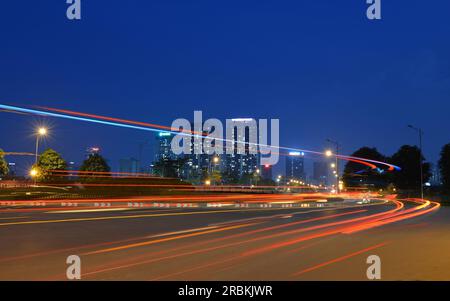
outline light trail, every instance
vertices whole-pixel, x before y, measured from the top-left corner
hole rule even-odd
[[[357,211],[354,211],[346,213],[338,214],[322,217],[304,220],[276,226],[268,227],[261,229],[254,230],[235,235],[229,236],[228,235],[227,239],[245,236],[251,235],[267,231],[272,230],[280,229],[297,225],[319,221],[334,218],[344,216],[365,212],[367,210],[361,210]],[[114,248],[105,249],[83,254],[83,255],[100,254],[114,252],[119,250],[123,250],[133,248],[139,246],[143,246],[139,244],[131,244],[123,246]],[[152,241],[147,242],[152,244]],[[145,243],[140,244],[146,244]]]
[[[92,171],[70,170],[48,170],[48,172],[55,173],[70,174],[71,176],[75,176],[71,174],[76,174],[81,177],[86,176],[86,177],[90,177],[93,175],[104,175],[108,176],[110,175],[127,176],[131,176],[139,178],[143,177],[144,178],[148,178],[164,180],[169,179],[177,179],[175,178],[160,177],[144,173],[139,173],[117,172],[113,171],[107,172]]]
[[[313,188],[309,186],[266,186],[232,185],[222,185],[218,186],[200,185],[173,184],[130,184],[122,183],[118,184],[98,183],[85,183],[82,182],[78,183],[65,183],[61,184],[53,183],[42,183],[40,184],[56,187],[80,186],[93,187],[153,187],[155,188],[160,187],[171,188],[175,189],[188,188],[191,190],[198,188],[201,188],[208,191],[212,191],[229,188],[254,190],[256,191],[259,189],[274,189],[272,188],[286,189],[288,188],[292,190],[305,189],[322,190],[326,190],[326,188]],[[92,178],[100,178],[109,179],[113,177],[105,176],[92,176]],[[136,179],[138,178],[122,177],[114,177],[117,179]],[[65,175],[60,177],[70,177]],[[86,176],[87,179],[91,176]]]
[[[203,135],[188,133],[178,130],[174,131],[169,127],[146,123],[139,122],[96,115],[77,112],[44,107],[37,107],[47,110],[47,111],[23,108],[14,106],[0,104],[0,109],[28,113],[37,115],[68,119],[80,121],[107,125],[132,129],[156,132],[170,132],[174,134],[186,135],[193,137],[204,137]],[[338,155],[336,157],[343,160],[354,160],[354,162],[361,161],[377,164],[388,167],[389,171],[397,170],[401,170],[401,168],[397,166],[384,162],[369,159],[350,156]],[[274,149],[280,149],[288,151],[297,151],[322,156],[326,155],[322,152],[278,146],[272,146],[264,144],[252,143],[247,144]],[[226,142],[236,142],[231,140],[215,138],[215,140]],[[165,131],[160,128],[170,128]]]
[[[335,259],[325,262],[300,271],[293,274],[292,276],[294,277],[313,271],[332,264],[343,261],[345,260],[368,252],[385,246],[389,244],[391,242],[385,242],[378,244],[352,253],[351,253]]]
[[[209,263],[203,266],[199,266],[178,272],[152,278],[152,280],[159,280],[182,274],[206,267],[214,266],[218,264],[242,259],[249,256],[261,253],[263,251],[274,250],[273,246],[281,246],[276,244],[260,249],[256,249],[253,251],[243,253],[239,256],[237,256],[211,263]],[[338,262],[383,246],[390,242],[386,242],[381,244],[364,249],[327,262],[321,264],[294,274],[294,276],[298,275]],[[297,243],[307,241],[314,239],[320,238],[340,233],[341,229],[318,233],[303,237],[294,241]],[[309,247],[310,245],[306,246],[303,246],[294,250],[303,250]],[[287,244],[285,243],[281,245],[284,247],[293,243],[290,240]],[[403,208],[403,203],[400,207],[399,209]],[[419,209],[423,208],[422,206],[418,206]],[[376,215],[372,215],[371,217]]]
[[[177,216],[198,215],[221,213],[243,212],[260,211],[283,210],[292,210],[292,208],[263,208],[259,209],[234,209],[224,210],[204,211],[184,212],[153,214],[128,215],[126,216],[107,216],[101,217],[79,218],[66,219],[46,220],[38,220],[18,222],[0,223],[0,227],[19,225],[49,224],[54,223],[82,222],[89,221],[121,220],[126,219],[148,218],[155,217]]]
[[[436,202],[425,201],[423,204],[417,207],[409,209],[399,213],[390,216],[385,218],[380,219],[370,223],[357,226],[349,229],[343,232],[345,234],[351,234],[362,231],[392,223],[401,221],[430,213],[439,209],[441,205]],[[424,208],[426,210],[420,210]]]
[[[344,234],[348,234],[389,224],[419,216],[424,215],[439,208],[440,204],[435,203],[433,207],[418,212],[414,212],[423,209],[430,205],[430,201],[423,201],[423,204],[417,207],[400,212],[396,212],[404,207],[403,203],[397,201],[397,208],[389,212],[376,214],[365,217],[333,223],[333,226],[361,221],[362,223],[323,233],[315,234],[308,237],[304,237],[271,245],[266,247],[260,248],[250,251],[245,252],[243,255],[252,255],[261,253],[284,247],[308,240],[341,233]],[[315,228],[320,229],[324,225],[321,225]]]
[[[83,273],[84,277],[89,277],[96,274],[135,266],[145,264],[157,262],[159,261],[173,259],[185,256],[207,252],[217,250],[228,246],[232,246],[244,244],[249,241],[245,241],[230,243],[224,246],[224,245],[197,250],[193,251],[189,251],[182,253],[178,253],[174,255],[169,255],[159,258],[155,258],[155,256],[169,254],[172,252],[192,247],[196,247],[210,243],[216,242],[233,238],[237,237],[240,234],[237,234],[207,241],[203,241],[199,243],[195,243],[181,247],[172,249],[155,252],[141,256],[136,257],[132,259],[121,260],[113,263],[109,263],[106,265],[100,266],[93,270]],[[152,258],[149,260],[145,260],[144,262],[138,261],[145,258]],[[312,222],[313,218],[309,220],[305,220],[302,222]],[[60,276],[49,278],[52,279],[58,279],[62,276]],[[333,218],[337,216],[329,216],[326,218]],[[83,255],[88,255],[86,254],[80,254]]]
[[[326,225],[312,226],[307,228],[287,231],[279,233],[252,238],[248,240],[242,240],[205,248],[198,248],[203,245],[244,236],[253,235],[257,232],[263,232],[289,226],[290,225],[281,225],[248,231],[241,233],[184,246],[181,248],[196,247],[199,249],[179,253],[180,248],[176,248],[157,253],[164,256],[156,257],[156,253],[149,254],[135,258],[107,264],[94,270],[88,271],[85,275],[90,277],[99,273],[111,272],[120,269],[130,268],[141,265],[159,262],[163,260],[170,260],[182,257],[209,252],[225,248],[238,246],[249,243],[302,232],[308,232],[323,228],[333,227],[342,224],[348,224],[357,221],[373,222],[374,217],[384,218],[388,215],[394,213],[404,207],[403,203],[397,201],[397,205],[395,209],[375,214],[369,216],[325,224]],[[263,251],[273,250],[274,248],[284,247],[298,243],[332,235],[341,233],[353,226],[351,225],[316,233],[289,241],[274,245],[270,245],[264,248]],[[206,264],[208,266],[212,266],[224,262],[228,262],[233,260],[262,253],[260,248],[257,252],[252,251],[243,253],[239,256]],[[113,252],[118,250],[114,248],[94,251],[95,253],[102,252]],[[171,255],[163,255],[176,251],[178,253]],[[121,246],[119,250],[123,250],[128,246]],[[312,222],[312,218],[310,220],[300,222]],[[193,270],[189,269],[184,272]],[[159,277],[165,278],[163,275]],[[132,244],[130,247],[134,247]]]
[[[147,239],[158,235],[154,235],[150,236],[146,234],[145,236],[135,237],[122,240],[111,241],[94,244],[83,245],[74,247],[59,249],[46,252],[41,252],[12,257],[0,258],[0,262],[5,262],[9,261],[20,260],[34,257],[54,254],[71,251],[96,248],[104,246],[108,246],[123,243]],[[301,212],[298,214],[306,214],[316,212],[333,211],[337,209],[325,209],[323,210],[317,210],[311,211]],[[162,210],[158,212],[173,212],[173,210]],[[170,250],[166,250],[165,252],[170,252]],[[277,217],[280,215],[276,215],[273,217]],[[166,233],[160,235],[168,235]],[[219,226],[226,226],[224,225],[216,225]],[[203,245],[206,242],[202,242]],[[343,209],[342,207],[338,209]],[[185,247],[190,247],[189,245]]]
[[[4,152],[3,154],[6,156],[35,156],[35,154],[34,153],[24,152]]]
[[[259,223],[249,223],[247,224],[230,226],[217,229],[213,229],[197,232],[173,236],[149,241],[136,243],[128,245],[115,247],[110,249],[94,251],[82,254],[83,255],[92,255],[120,251],[131,248],[141,247],[164,242],[175,240],[188,238],[203,235],[219,232],[253,226]]]
[[[86,275],[89,277],[102,273],[115,271],[121,269],[129,268],[141,265],[159,262],[165,260],[171,260],[186,256],[195,255],[231,247],[239,246],[257,241],[261,241],[287,235],[293,235],[307,231],[314,231],[318,230],[315,225],[302,229],[289,230],[284,232],[254,237],[256,231],[260,231],[256,233],[264,233],[272,230],[283,229],[284,224],[254,230],[250,229],[238,234],[226,235],[221,237],[208,240],[202,240],[200,243],[186,244],[179,247],[151,253],[146,253],[142,256],[134,257],[119,261],[109,262],[104,266],[89,270]],[[285,242],[263,246],[263,252],[293,245],[302,242],[337,234],[342,234],[361,224],[373,226],[379,226],[403,220],[408,219],[428,213],[439,208],[439,204],[424,200],[414,199],[405,200],[419,204],[417,206],[405,210],[401,212],[395,211],[403,208],[403,203],[398,201],[394,201],[397,207],[392,210],[361,217],[365,219],[355,218],[335,222],[327,223],[331,229],[325,229],[325,231],[308,235]],[[196,262],[196,266],[191,268],[185,269],[176,273],[169,273],[164,276],[157,276],[156,279],[174,276],[203,268],[215,266],[222,263],[229,263],[234,260],[243,259],[256,255],[261,254],[261,248],[257,248],[258,252],[254,252],[242,253],[235,257],[222,259],[214,259],[215,261],[206,263]],[[200,246],[226,240],[233,238],[241,238],[250,235],[250,239],[227,243],[205,248]],[[352,257],[347,256],[363,251],[362,250],[331,260],[338,262]],[[196,250],[181,252],[178,250],[195,246]],[[345,222],[343,227],[334,228],[339,222]],[[363,220],[363,223],[352,225],[355,220],[358,222]],[[325,217],[311,218],[308,222],[315,222],[312,220]],[[170,252],[178,252],[170,256]],[[296,249],[302,250],[304,246]]]
[[[167,255],[156,259],[154,254],[141,256],[130,260],[115,263],[100,267],[96,270],[89,271],[84,273],[85,276],[91,276],[100,273],[108,272],[120,269],[128,268],[137,266],[147,264],[173,259],[181,257],[209,252],[225,248],[237,246],[257,241],[266,240],[266,239],[286,235],[286,232],[254,238],[248,240],[233,242],[221,245],[189,251],[172,255]],[[220,238],[209,241],[193,244],[198,247],[205,244],[226,240],[244,235],[252,235],[258,232],[265,232],[269,230],[272,230],[276,227],[282,227],[287,225],[280,225],[277,226],[260,229]],[[328,236],[336,232],[329,231],[324,233],[316,234],[304,237],[304,241],[316,238]],[[288,235],[292,232],[302,232],[309,231],[312,229],[316,229],[316,227],[312,227],[293,231],[289,231]],[[252,254],[241,254],[239,258],[245,257]],[[311,222],[311,220],[303,221],[304,222]],[[178,248],[172,250],[177,251],[180,249]],[[170,251],[162,253],[166,254]],[[152,259],[144,259],[149,257]],[[143,259],[146,260],[139,261]]]

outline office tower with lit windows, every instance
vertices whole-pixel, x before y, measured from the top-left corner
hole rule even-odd
[[[246,128],[243,133],[238,131],[237,127],[233,128],[231,140],[234,141],[234,149],[232,153],[227,153],[225,157],[225,172],[239,178],[246,174],[253,174],[257,171],[259,163],[259,157],[257,153],[253,154],[251,151],[252,147],[256,147],[250,145],[250,126],[254,121],[254,119],[246,118],[238,118],[231,121],[241,124],[239,125]],[[238,149],[238,141],[243,141],[245,144],[245,150],[244,154],[238,154],[237,147]]]
[[[289,152],[287,156],[286,157],[285,165],[286,171],[286,179],[291,180],[305,180],[304,156],[304,152]]]
[[[157,140],[156,147],[155,158],[155,162],[162,161],[171,160],[175,159],[175,155],[173,153],[171,149],[171,142],[173,138],[173,134],[169,132],[159,132],[156,137],[156,142]]]

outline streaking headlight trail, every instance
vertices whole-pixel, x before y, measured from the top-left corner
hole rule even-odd
[[[167,126],[128,120],[104,116],[59,109],[44,107],[38,107],[34,109],[8,105],[0,104],[0,108],[12,112],[18,112],[50,117],[60,118],[106,125],[132,129],[155,132],[169,132],[174,134],[178,134],[192,136],[199,136],[194,133],[188,133],[184,132],[180,133],[180,131]],[[337,155],[337,158],[342,160],[356,162],[374,169],[378,168],[375,164],[387,167],[389,171],[400,170],[402,169],[400,167],[384,162],[351,156]],[[294,151],[299,152],[307,153],[320,156],[327,156],[323,152],[294,148],[279,146],[271,146],[257,143],[256,145],[264,147],[271,147],[290,152]],[[226,142],[230,140],[224,139],[216,139]]]

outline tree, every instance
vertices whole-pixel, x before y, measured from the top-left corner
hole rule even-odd
[[[55,178],[54,171],[61,171],[67,169],[67,164],[66,162],[59,153],[52,149],[48,149],[42,153],[39,158],[37,163],[38,175],[38,180],[50,180]]]
[[[444,188],[448,191],[450,191],[450,144],[446,144],[442,149],[441,153],[441,157],[439,161],[439,168]]]
[[[180,158],[176,159],[162,159],[154,163],[154,173],[163,177],[177,178],[180,177],[180,171],[187,161],[187,159],[183,158]]]
[[[346,187],[362,186],[372,186],[376,188],[379,188],[387,186],[387,179],[386,175],[383,170],[379,169],[374,169],[368,166],[363,165],[357,162],[349,161],[346,165],[344,171],[343,180]],[[379,161],[383,162],[386,161],[386,157],[379,152],[376,148],[362,147],[352,154],[353,157],[357,157],[366,159]]]
[[[238,184],[239,182],[239,175],[235,172],[234,172],[228,168],[222,175],[222,179],[225,184]]]
[[[239,180],[239,184],[244,185],[250,185],[254,183],[255,181],[255,177],[253,173],[243,173],[240,179]]]
[[[4,176],[8,174],[9,173],[9,169],[8,164],[4,157],[4,152],[1,148],[0,150],[0,176]]]
[[[215,185],[221,184],[222,179],[222,175],[220,171],[216,170],[214,170],[213,172],[212,170],[211,177],[211,182]]]
[[[276,186],[276,182],[275,181],[271,179],[267,179],[261,178],[257,183],[258,186],[274,186],[274,187]]]
[[[425,158],[421,154],[420,149],[416,146],[404,145],[393,155],[389,161],[391,163],[400,167],[401,171],[393,172],[391,178],[396,187],[402,189],[416,189],[421,186],[420,173],[420,169],[419,160],[422,159],[423,177],[423,183],[427,182],[431,176],[431,166],[429,162],[425,162]]]
[[[100,172],[108,173],[110,172],[110,168],[107,163],[105,159],[100,155],[96,153],[95,154],[91,154],[87,159],[83,161],[81,168],[80,166],[80,171],[87,172],[93,172],[92,174],[94,174],[94,172]],[[88,173],[83,173],[84,176],[87,176],[92,175]]]

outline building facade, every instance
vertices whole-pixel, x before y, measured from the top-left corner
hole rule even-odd
[[[289,180],[302,180],[304,181],[306,177],[305,176],[304,157],[304,153],[300,152],[289,152],[289,153],[286,157],[285,165],[286,171],[286,179]]]
[[[313,163],[313,178],[314,184],[318,185],[322,185],[324,186],[328,185],[329,168],[327,167],[329,166],[327,162],[319,161],[317,161]]]

